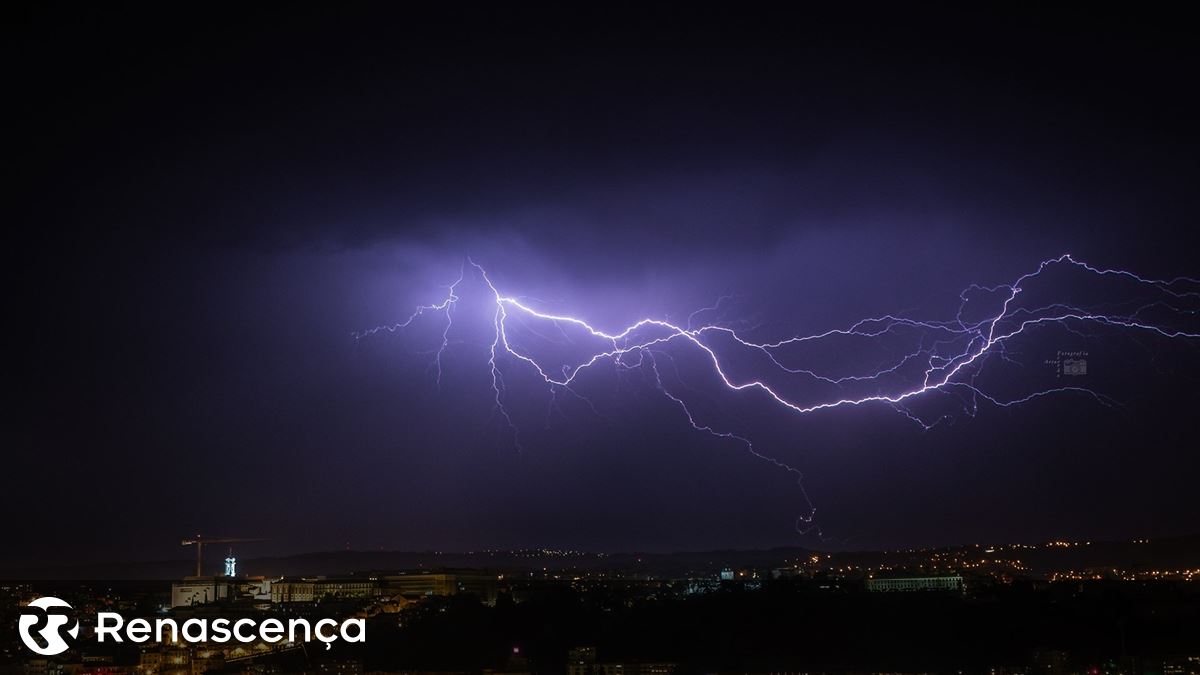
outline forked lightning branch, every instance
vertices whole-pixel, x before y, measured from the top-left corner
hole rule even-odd
[[[438,301],[419,306],[403,321],[354,333],[356,339],[405,330],[423,317],[441,317],[438,346],[432,363],[439,380],[466,281],[481,281],[489,308],[487,359],[495,411],[520,449],[521,436],[515,413],[509,410],[506,374],[515,368],[532,374],[554,394],[562,390],[591,403],[577,387],[588,372],[606,365],[622,372],[642,371],[648,382],[671,401],[694,430],[740,443],[751,455],[803,478],[798,469],[756,447],[746,435],[722,429],[703,419],[692,401],[698,388],[684,383],[671,348],[691,349],[705,368],[687,375],[693,382],[705,378],[717,388],[750,396],[753,402],[804,417],[843,408],[889,407],[926,430],[960,414],[973,417],[981,406],[1011,407],[1049,396],[1080,395],[1110,407],[1119,402],[1084,383],[1086,360],[1063,360],[1060,372],[1072,375],[1072,381],[999,393],[987,387],[981,377],[985,364],[1016,365],[1014,343],[1054,328],[1083,339],[1111,337],[1120,332],[1139,339],[1192,340],[1200,337],[1194,318],[1200,314],[1200,280],[1184,277],[1153,279],[1121,269],[1096,267],[1065,254],[1045,260],[1013,281],[992,286],[973,284],[960,291],[955,315],[931,320],[893,313],[862,319],[846,327],[762,340],[721,321],[700,321],[717,313],[721,303],[692,312],[685,323],[645,317],[616,330],[606,330],[579,316],[535,308],[537,302],[502,292],[484,267],[468,258],[458,278]],[[838,368],[807,351],[818,344],[845,351],[850,357]],[[1085,284],[1103,301],[1076,302],[1062,289]],[[796,523],[801,532],[817,528],[811,502]],[[886,345],[891,355],[880,363],[878,346]],[[564,348],[574,356],[563,359]]]

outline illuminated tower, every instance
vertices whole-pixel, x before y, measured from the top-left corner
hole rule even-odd
[[[231,551],[229,557],[226,557],[224,562],[225,564],[224,572],[226,577],[232,577],[236,575],[236,558],[232,556],[232,552]]]

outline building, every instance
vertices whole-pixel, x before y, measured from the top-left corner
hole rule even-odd
[[[597,666],[597,675],[670,675],[676,670],[676,665],[672,663],[602,663]]]
[[[593,675],[595,669],[596,659],[596,652],[594,647],[580,647],[569,650],[567,663],[568,675]]]
[[[274,582],[271,586],[270,593],[271,603],[312,602],[323,599],[366,599],[380,596],[380,585],[376,579],[353,577],[339,578],[316,577],[312,578],[288,579]]]
[[[485,604],[494,605],[499,591],[500,575],[478,570],[441,570],[439,571],[417,571],[382,577],[385,595],[414,597],[425,596],[467,594],[477,595]]]
[[[208,603],[225,599],[231,596],[231,584],[229,579],[220,577],[186,577],[182,581],[172,582],[171,607],[181,607]]]
[[[949,575],[948,576],[912,577],[871,578],[866,581],[866,589],[871,592],[900,592],[923,591],[952,591],[959,592],[963,590],[963,578],[958,575]]]
[[[269,591],[272,603],[311,602],[323,599],[383,599],[398,598],[415,599],[428,596],[444,596],[468,593],[476,595],[489,604],[495,603],[499,587],[499,575],[475,570],[442,570],[438,571],[419,571],[382,575],[339,577],[320,577],[285,579],[273,583]]]
[[[670,675],[676,670],[676,664],[670,663],[598,663],[596,659],[596,648],[588,646],[571,649],[568,653],[568,675]]]
[[[1070,667],[1071,661],[1069,652],[1060,650],[1044,650],[1037,652],[1034,656],[1034,672],[1040,675],[1065,675],[1071,671]]]
[[[228,599],[242,598],[262,601],[266,601],[272,597],[271,590],[272,581],[262,577],[188,577],[172,583],[171,608],[205,604]]]
[[[361,661],[356,659],[345,659],[331,660],[327,659],[321,661],[317,667],[317,673],[323,675],[361,675],[364,671],[363,666]]]

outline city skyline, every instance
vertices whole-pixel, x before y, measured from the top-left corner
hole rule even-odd
[[[431,565],[350,555],[309,557],[328,568],[282,573],[280,569],[186,577],[0,581],[0,616],[9,617],[50,593],[54,604],[78,615],[80,638],[47,659],[26,659],[14,636],[0,636],[0,667],[22,658],[25,672],[96,669],[112,672],[282,671],[403,672],[424,665],[515,673],[553,671],[582,675],[613,670],[666,674],[720,668],[821,666],[838,672],[927,672],[931,671],[1192,674],[1200,664],[1194,649],[1194,587],[1200,571],[1197,566],[1200,536],[1167,541],[1075,542],[956,547],[926,551],[819,553],[799,549],[678,555],[591,556],[577,551],[485,551],[468,567],[457,566],[465,559],[428,554]],[[311,625],[320,617],[342,630],[316,634]],[[233,624],[253,633],[231,642],[227,629]],[[724,645],[698,626],[718,627],[713,634],[738,638]],[[938,636],[938,649],[926,648],[931,631]]]

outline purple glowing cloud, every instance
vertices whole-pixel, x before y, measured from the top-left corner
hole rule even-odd
[[[772,341],[754,341],[725,323],[696,323],[697,318],[717,310],[721,301],[692,313],[685,324],[645,317],[614,333],[601,330],[584,318],[539,310],[533,301],[502,293],[482,265],[469,258],[440,301],[420,306],[403,321],[358,332],[356,340],[380,333],[402,331],[427,314],[442,315],[444,322],[433,362],[438,381],[463,282],[472,277],[486,285],[491,311],[488,356],[495,407],[521,449],[520,429],[505,403],[506,391],[501,360],[518,364],[535,373],[552,391],[563,390],[584,398],[571,387],[587,372],[602,363],[624,370],[646,369],[655,387],[679,408],[693,429],[743,444],[750,454],[795,475],[803,493],[802,474],[797,468],[759,451],[748,437],[715,428],[701,420],[682,392],[673,391],[663,380],[661,362],[675,367],[674,357],[664,349],[674,343],[696,350],[721,385],[730,392],[757,391],[771,403],[793,414],[806,415],[832,409],[872,404],[887,405],[927,430],[948,417],[944,414],[929,422],[911,410],[907,404],[940,393],[959,393],[969,398],[968,414],[976,410],[981,400],[1005,408],[1054,394],[1081,393],[1104,405],[1118,405],[1113,398],[1084,386],[1055,386],[1008,398],[989,392],[976,382],[985,362],[994,356],[1008,361],[1007,345],[1036,328],[1052,325],[1077,333],[1086,324],[1146,332],[1170,339],[1200,339],[1200,332],[1175,326],[1169,320],[1195,316],[1200,298],[1200,280],[1184,277],[1165,280],[1147,278],[1125,270],[1094,267],[1067,254],[1046,260],[1011,283],[992,286],[971,285],[960,293],[958,310],[951,320],[920,320],[892,314],[863,319],[848,327]],[[1059,301],[1021,305],[1020,296],[1052,269],[1079,273],[1094,281],[1105,279],[1127,283],[1143,293],[1117,303],[1111,299],[1090,308]],[[817,364],[799,364],[805,345],[863,339],[913,345],[882,365],[853,372],[825,372]],[[815,511],[805,492],[808,511],[797,519],[797,529],[803,533],[816,528]]]

